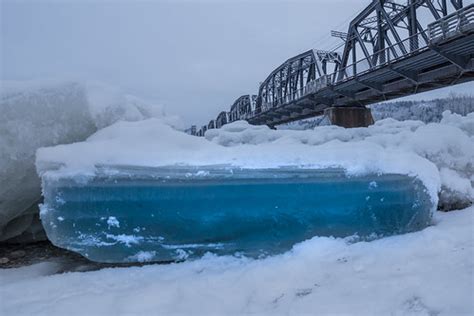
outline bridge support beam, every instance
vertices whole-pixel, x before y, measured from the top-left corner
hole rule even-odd
[[[332,107],[325,109],[324,113],[330,120],[331,124],[347,128],[362,127],[367,127],[375,123],[374,122],[370,109],[365,107]]]

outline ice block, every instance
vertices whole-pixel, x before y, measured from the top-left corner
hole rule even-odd
[[[298,243],[316,236],[348,237],[355,236],[355,240],[366,240],[421,230],[430,224],[433,204],[423,183],[414,177],[398,174],[383,174],[349,175],[342,169],[311,169],[299,168],[245,169],[227,166],[197,167],[162,167],[156,168],[116,166],[100,166],[94,177],[42,177],[44,203],[41,207],[41,219],[50,240],[57,246],[77,252],[93,261],[112,263],[154,261],[165,262],[197,258],[208,252],[219,255],[236,255],[256,258],[286,252]]]

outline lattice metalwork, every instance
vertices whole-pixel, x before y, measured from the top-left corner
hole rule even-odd
[[[217,116],[216,121],[216,128],[220,128],[224,125],[230,122],[230,117],[229,112],[223,111]]]
[[[255,110],[256,106],[256,102],[257,96],[255,95],[243,95],[237,99],[231,107],[230,114],[230,120],[231,122],[239,120],[244,120],[254,115]]]
[[[296,100],[325,86],[331,82],[327,82],[327,74],[338,70],[340,63],[340,57],[338,53],[318,50],[311,50],[288,60],[270,74],[265,81],[261,84],[255,112],[260,113],[289,102]]]
[[[437,1],[429,0],[409,0],[404,4],[386,0],[375,0],[351,22],[347,32],[347,38],[341,60],[342,64],[337,76],[337,82],[353,77],[406,56],[429,46],[430,40],[427,28],[430,23],[437,21],[463,8],[463,0],[441,0]]]
[[[197,135],[203,135],[208,128],[219,128],[228,123],[238,120],[246,120],[253,124],[264,124],[272,126],[321,114],[324,109],[331,106],[362,106],[423,91],[427,91],[474,79],[474,0],[469,0],[470,4],[465,5],[466,0],[374,0],[352,20],[346,32],[331,31],[332,35],[343,40],[344,47],[341,53],[321,50],[310,50],[289,59],[273,71],[259,87],[258,95],[245,95],[238,98],[231,107],[229,112],[221,112],[217,118],[199,130]]]

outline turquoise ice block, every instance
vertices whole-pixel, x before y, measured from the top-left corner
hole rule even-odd
[[[420,230],[430,224],[433,205],[425,187],[418,179],[404,175],[391,174],[356,176],[347,176],[343,170],[335,169],[318,170],[293,168],[265,169],[244,169],[225,167],[169,167],[157,168],[101,167],[94,178],[85,181],[81,177],[63,178],[43,177],[44,203],[41,208],[41,218],[49,239],[57,246],[77,252],[93,261],[113,263],[148,261],[173,261],[199,257],[208,252],[220,255],[241,255],[253,258],[286,252],[297,243],[316,236],[346,237],[355,235],[360,239],[365,240]]]

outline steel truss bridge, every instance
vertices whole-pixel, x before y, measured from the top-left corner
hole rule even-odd
[[[474,4],[465,5],[464,0],[409,0],[403,4],[393,0],[374,0],[350,23],[347,33],[332,31],[332,35],[341,39],[343,47],[343,52],[315,50],[310,50],[289,59],[273,71],[259,87],[258,95],[245,95],[236,100],[229,112],[224,111],[214,120],[199,130],[194,129],[194,134],[203,135],[208,128],[217,128],[237,120],[246,120],[252,124],[273,126],[320,115],[329,107],[363,106],[412,94],[431,90],[469,81],[474,79]]]

